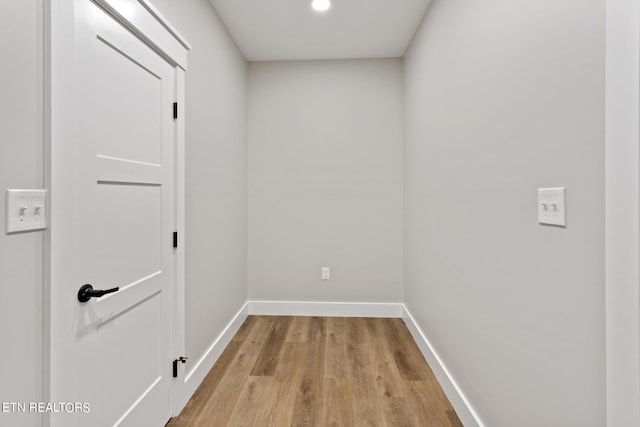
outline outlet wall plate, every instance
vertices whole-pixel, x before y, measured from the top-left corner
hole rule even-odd
[[[538,223],[543,224],[566,227],[566,187],[559,187],[557,188],[542,188],[538,189]]]
[[[46,207],[46,190],[20,190],[8,189],[6,193],[6,205],[7,209],[6,216],[7,220],[6,227],[7,233],[37,230],[41,230],[47,228]]]

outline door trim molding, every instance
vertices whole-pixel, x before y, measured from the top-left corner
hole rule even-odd
[[[640,6],[637,1],[621,0],[606,0],[606,75],[605,204],[605,257],[606,331],[607,427],[640,426],[640,198]]]
[[[171,63],[187,70],[187,52],[191,49],[191,45],[186,41],[160,12],[147,0],[90,0],[99,6],[140,38]]]

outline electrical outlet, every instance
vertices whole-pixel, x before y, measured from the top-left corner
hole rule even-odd
[[[330,267],[322,267],[321,270],[321,279],[324,280],[330,280]]]

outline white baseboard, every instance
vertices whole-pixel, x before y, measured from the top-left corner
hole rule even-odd
[[[177,414],[181,411],[197,389],[211,369],[249,314],[248,307],[248,303],[245,303],[201,357],[186,374],[181,388],[180,395],[181,399],[177,406]]]
[[[343,317],[384,317],[401,318],[403,315],[403,304],[399,303],[362,303],[340,302],[305,302],[283,301],[248,301],[249,310],[249,314],[256,315],[306,316]]]
[[[460,420],[465,427],[484,427],[483,423],[460,388],[431,344],[426,336],[418,326],[408,309],[403,304],[403,320],[439,382],[455,410]]]

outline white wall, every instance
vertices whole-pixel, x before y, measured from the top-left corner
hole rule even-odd
[[[406,110],[405,187],[405,303],[487,426],[602,427],[605,423],[604,244],[604,1],[498,0],[471,2],[460,0],[434,0],[405,58]],[[536,188],[566,185],[568,194],[568,228],[537,225]]]
[[[247,299],[246,261],[247,255],[247,177],[246,110],[247,64],[227,32],[210,2],[206,0],[153,0],[154,4],[191,45],[186,76],[186,239],[186,323],[187,369],[200,358]]]
[[[43,114],[42,82],[43,78],[42,5],[41,0],[0,1],[0,50],[4,59],[0,74],[0,85],[3,98],[0,108],[0,287],[1,294],[0,301],[0,402],[25,402],[42,400],[43,344],[43,231],[6,235],[6,223],[5,188],[42,188],[44,177],[42,120]],[[42,418],[36,415],[7,414],[0,411],[0,425],[9,425],[17,427],[39,426]]]
[[[480,3],[436,0],[405,61],[406,94],[405,217],[406,282],[404,300],[488,426],[604,426],[603,141],[604,1],[489,1]],[[402,301],[402,133],[402,72],[399,60],[251,63],[250,143],[251,225],[250,299]],[[246,150],[247,65],[207,0],[153,1],[193,45],[187,76],[187,349],[192,361],[197,359],[247,298]],[[43,186],[41,0],[0,3],[0,50],[11,64],[0,71],[4,100],[0,117],[0,190]],[[0,367],[0,401],[42,400],[42,233],[0,234],[0,341],[4,350]],[[535,218],[535,188],[566,184],[569,197],[569,228],[539,227]],[[0,425],[40,426],[38,416],[0,414]],[[331,265],[333,281],[319,281],[319,266]],[[0,194],[0,227],[4,230],[5,197]]]
[[[395,302],[402,301],[402,64],[400,59],[373,60],[301,61],[297,62],[251,62],[249,69],[249,299],[254,300]],[[326,283],[320,280],[321,266],[331,266],[332,279]]]

